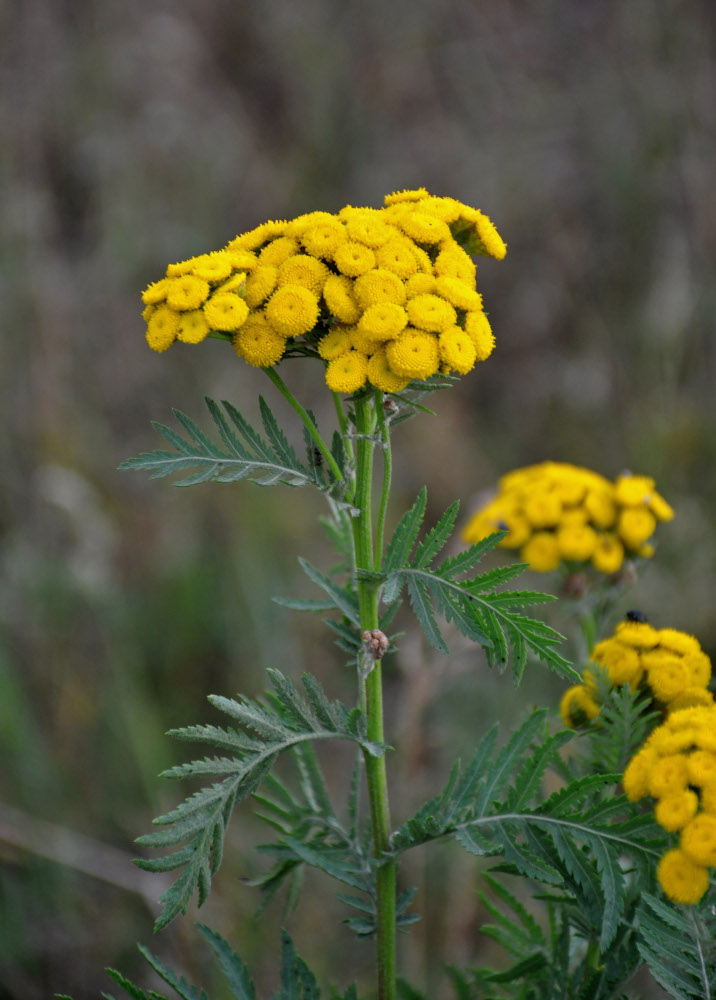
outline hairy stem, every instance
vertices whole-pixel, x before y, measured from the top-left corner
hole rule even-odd
[[[274,368],[268,367],[263,370],[292,408],[297,412],[308,432],[321,452],[329,466],[334,477],[338,481],[344,481],[344,477],[326,443],[321,436],[315,424],[305,409],[292,394]]]
[[[379,550],[374,557],[372,516],[372,478],[374,441],[371,435],[375,432],[376,416],[373,397],[363,397],[356,400],[357,459],[355,504],[360,512],[353,523],[357,569],[373,570],[376,558],[382,557]],[[378,1000],[396,1000],[396,879],[397,865],[391,861],[379,867],[376,873],[378,990]],[[364,753],[373,837],[374,853],[377,859],[390,849],[390,818],[385,757],[376,758]],[[381,661],[376,659],[370,672],[361,677],[362,695],[361,700],[367,707],[368,739],[384,742]],[[372,630],[378,628],[378,583],[358,579],[357,583],[362,630]]]

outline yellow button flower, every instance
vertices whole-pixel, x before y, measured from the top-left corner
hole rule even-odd
[[[552,532],[535,532],[520,552],[522,560],[529,563],[531,569],[540,572],[548,572],[557,568],[562,560],[556,537]]]
[[[684,828],[697,813],[699,802],[697,795],[692,791],[688,789],[681,792],[661,798],[655,806],[655,818],[658,824],[668,832],[675,832]]]
[[[260,265],[264,267],[278,268],[284,263],[292,257],[300,254],[300,250],[298,241],[291,237],[285,236],[281,236],[268,243],[261,251],[258,258]]]
[[[402,279],[406,279],[416,274],[418,270],[418,264],[415,256],[412,251],[411,241],[399,237],[388,241],[376,249],[375,256],[377,266],[391,271]]]
[[[617,573],[623,564],[624,556],[624,548],[620,540],[612,534],[603,534],[598,537],[591,559],[592,564],[597,571],[606,574],[612,574]]]
[[[450,241],[451,237],[450,229],[446,223],[437,217],[417,211],[409,211],[399,218],[398,224],[405,234],[418,243],[429,244],[435,244]]]
[[[174,310],[193,310],[198,308],[206,299],[209,294],[210,288],[209,284],[206,280],[187,274],[173,279],[167,289],[167,304]]]
[[[366,309],[375,304],[386,302],[392,302],[402,306],[406,301],[405,288],[401,280],[392,272],[383,268],[376,268],[356,278],[355,283],[355,296],[361,307]]]
[[[437,295],[427,294],[416,296],[408,301],[406,307],[411,324],[418,329],[439,333],[456,324],[456,313],[452,305]]]
[[[335,275],[331,274],[326,280],[323,290],[323,297],[328,309],[341,323],[350,324],[356,323],[361,315],[361,308],[356,298],[354,283],[351,279],[344,275]]]
[[[588,724],[599,715],[599,706],[590,695],[585,685],[574,685],[565,692],[561,699],[559,709],[562,720],[568,728],[580,728]]]
[[[301,286],[309,290],[314,296],[319,296],[330,274],[329,270],[325,263],[307,254],[297,254],[284,261],[278,268],[278,286],[295,285]]]
[[[705,867],[696,863],[679,848],[675,848],[664,855],[658,865],[657,874],[658,880],[666,896],[672,901],[680,904],[693,905],[699,902],[706,892],[709,885],[708,871]]]
[[[255,367],[269,367],[275,365],[282,358],[286,345],[286,338],[280,335],[270,324],[262,312],[254,312],[235,335],[234,344],[236,352],[250,364]]]
[[[325,360],[330,361],[349,351],[353,347],[351,335],[348,328],[338,326],[322,337],[318,345],[318,351],[320,356]]]
[[[439,352],[437,339],[434,335],[408,327],[398,339],[389,342],[386,349],[388,361],[391,369],[399,376],[422,379],[428,378],[437,372],[439,365]]]
[[[397,393],[406,388],[409,383],[410,379],[395,374],[389,366],[386,353],[384,348],[379,348],[371,357],[368,363],[368,380],[378,389],[387,393]]]
[[[266,307],[266,316],[270,323],[280,335],[287,337],[296,337],[313,329],[318,318],[319,308],[317,297],[307,288],[300,285],[286,284],[273,293]]]
[[[308,254],[319,258],[331,259],[338,248],[347,243],[348,237],[345,227],[336,220],[330,223],[323,222],[306,230],[302,236],[301,241]]]
[[[176,338],[179,325],[179,313],[165,306],[160,306],[153,313],[149,320],[146,335],[147,342],[154,351],[161,352],[170,347]]]
[[[441,362],[451,370],[461,375],[467,374],[474,367],[476,360],[476,350],[469,336],[458,326],[452,326],[439,334],[438,343]]]
[[[363,387],[366,381],[368,369],[368,357],[354,350],[350,350],[329,362],[325,376],[328,387],[335,392],[352,393]]]
[[[271,294],[276,288],[278,277],[278,270],[276,266],[260,265],[254,269],[246,281],[244,295],[245,302],[253,309],[261,305]]]
[[[196,311],[187,312],[180,314],[180,318],[177,330],[177,339],[187,343],[197,344],[201,342],[208,334],[210,327],[206,317],[202,310],[194,310]]]
[[[376,267],[376,260],[374,252],[368,247],[355,241],[349,241],[342,244],[334,251],[333,260],[338,270],[344,275],[351,277],[357,277],[368,272]]]
[[[716,816],[701,813],[693,818],[682,831],[680,846],[686,855],[698,864],[706,866],[716,866]]]
[[[244,299],[233,293],[223,294],[215,294],[208,299],[203,308],[204,314],[211,329],[226,331],[235,331],[246,321],[250,310]]]
[[[368,307],[361,317],[358,323],[358,329],[366,336],[375,340],[382,341],[396,339],[408,324],[408,316],[404,308],[392,302],[383,302]]]
[[[566,561],[583,562],[591,557],[597,544],[597,535],[593,528],[586,524],[579,524],[573,525],[563,524],[558,530],[556,534],[558,544],[562,558]]]
[[[627,546],[634,550],[638,550],[652,535],[656,526],[656,519],[647,508],[634,506],[622,509],[619,518],[617,532]]]
[[[495,339],[489,322],[484,312],[468,312],[465,318],[464,329],[471,338],[476,349],[477,361],[484,361],[491,355],[495,345]]]

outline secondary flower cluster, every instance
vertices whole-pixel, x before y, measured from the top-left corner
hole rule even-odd
[[[536,571],[545,572],[558,568],[561,563],[590,564],[600,572],[610,574],[618,572],[627,554],[650,557],[654,551],[649,542],[658,521],[670,520],[675,512],[655,489],[653,478],[628,474],[621,475],[613,482],[590,470],[565,463],[547,461],[510,472],[499,480],[497,495],[473,516],[463,533],[464,540],[473,544],[497,530],[509,531],[500,544],[503,548],[520,549],[520,557]]]
[[[631,802],[650,796],[656,800],[655,819],[668,833],[681,832],[679,847],[668,851],[660,861],[657,876],[666,895],[676,903],[697,904],[709,886],[708,867],[716,866],[716,705],[708,687],[711,677],[711,662],[695,637],[672,628],[656,629],[646,622],[628,621],[620,623],[612,636],[596,644],[590,659],[602,667],[612,686],[628,684],[635,690],[640,686],[648,690],[655,704],[663,710],[665,719],[650,735],[628,764],[623,775],[623,789]],[[585,671],[583,684],[570,687],[561,699],[560,712],[565,725],[576,728],[588,724],[600,714],[598,691],[593,673]]]
[[[635,690],[641,685],[649,691],[654,702],[668,713],[695,706],[712,707],[715,701],[709,687],[711,676],[711,662],[694,636],[671,628],[657,629],[645,622],[626,621],[619,624],[612,636],[596,644],[589,658],[603,668],[612,686],[628,684]],[[583,684],[573,686],[566,691],[560,702],[560,713],[566,725],[575,728],[586,725],[599,714],[597,687],[593,674],[586,669]]]
[[[165,277],[149,286],[142,295],[149,347],[162,352],[176,340],[197,344],[213,331],[232,336],[237,354],[252,366],[267,367],[277,364],[289,348],[298,347],[325,360],[327,385],[334,391],[353,393],[368,383],[385,392],[400,392],[414,379],[425,379],[439,372],[465,374],[491,353],[495,341],[476,288],[475,265],[469,253],[503,258],[507,247],[486,215],[451,198],[432,196],[424,188],[387,195],[383,209],[345,207],[336,214],[315,211],[287,221],[267,222],[231,241],[224,249],[168,266]]]
[[[667,897],[676,903],[697,904],[709,887],[709,868],[716,865],[716,705],[680,709],[670,714],[663,724],[653,731],[643,746],[630,761],[624,773],[623,783],[626,796],[634,802],[651,795],[656,800],[655,819],[666,831],[680,833],[679,846],[666,852],[660,861],[657,873],[660,884]]]

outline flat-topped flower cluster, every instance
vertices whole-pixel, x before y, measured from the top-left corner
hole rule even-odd
[[[657,875],[665,894],[674,902],[685,904],[697,904],[709,888],[709,868],[716,866],[716,705],[680,709],[671,713],[661,726],[654,730],[626,768],[623,780],[625,793],[630,800],[637,801],[648,796],[656,798],[655,819],[666,831],[679,833],[679,846],[666,852],[659,863]]]
[[[714,705],[714,699],[709,687],[711,676],[711,661],[694,636],[671,628],[656,629],[647,622],[627,621],[618,624],[613,635],[597,643],[590,653],[590,660],[602,667],[611,686],[630,685],[633,691],[641,686],[649,691],[652,700],[664,711],[670,713],[683,708]],[[599,715],[598,689],[593,672],[586,669],[583,684],[571,686],[563,695],[560,705],[560,713],[566,725],[575,728],[587,724]]]
[[[503,548],[520,549],[520,558],[538,572],[556,570],[562,564],[591,564],[597,571],[608,574],[616,573],[628,555],[651,556],[654,548],[648,543],[658,522],[670,520],[675,512],[655,489],[654,480],[650,477],[627,474],[621,475],[613,482],[593,471],[566,463],[548,461],[509,472],[498,481],[498,495],[473,515],[463,533],[464,540],[472,544],[498,530],[507,530],[508,534],[499,543]]]
[[[668,833],[680,832],[680,844],[661,858],[657,874],[664,892],[674,903],[697,904],[709,886],[708,868],[716,865],[716,706],[709,687],[712,663],[694,636],[671,628],[657,629],[645,622],[629,621],[620,623],[612,636],[594,645],[590,659],[602,667],[612,687],[628,684],[635,690],[640,687],[649,691],[653,703],[664,712],[664,721],[651,732],[644,744],[631,759],[624,772],[623,785],[626,796],[633,802],[649,796],[655,799],[655,819]],[[569,688],[561,699],[560,712],[565,724],[576,729],[596,719],[600,712],[598,686],[592,670],[584,672],[584,683]]]
[[[149,347],[162,352],[177,340],[194,344],[215,333],[232,339],[237,355],[256,367],[273,367],[289,352],[318,356],[326,362],[326,382],[331,390],[351,394],[368,383],[385,392],[401,392],[413,379],[422,380],[436,374],[465,374],[491,353],[495,341],[476,286],[476,269],[470,253],[503,258],[507,248],[488,217],[452,198],[432,196],[424,188],[387,195],[383,209],[345,207],[336,214],[315,211],[290,220],[267,222],[231,241],[224,249],[168,266],[165,277],[149,286],[142,295]]]

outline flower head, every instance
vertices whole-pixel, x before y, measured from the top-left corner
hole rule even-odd
[[[356,391],[367,382],[384,392],[400,392],[414,379],[428,379],[438,373],[463,375],[490,355],[495,342],[475,285],[475,265],[463,247],[480,231],[496,256],[497,238],[481,214],[453,198],[432,196],[424,187],[388,195],[381,209],[346,206],[337,213],[310,212],[289,220],[268,221],[233,239],[224,248],[168,265],[165,277],[149,285],[142,294],[148,343],[160,352],[177,340],[196,345],[213,330],[233,340],[237,355],[250,364],[266,367],[286,356],[320,356],[327,364],[327,384],[341,392]],[[286,338],[305,338],[305,350],[285,351]],[[350,368],[332,363],[350,352]]]
[[[505,547],[522,549],[520,557],[536,566],[555,568],[563,563],[572,568],[589,565],[600,573],[617,574],[628,555],[648,556],[644,544],[653,533],[657,522],[656,516],[644,505],[630,502],[642,492],[626,493],[630,503],[625,506],[618,501],[624,490],[618,491],[615,484],[591,470],[564,463],[544,462],[517,470],[501,478],[496,498],[476,513],[463,533],[464,540],[474,542],[497,528],[502,511],[507,508],[524,516],[534,533],[553,532],[559,558],[533,560],[533,556],[545,549],[545,540],[541,537],[537,546],[529,546],[530,536],[519,541],[505,540]],[[482,312],[467,312],[464,328],[475,344],[477,359],[481,359],[480,337],[490,338],[489,325]],[[411,316],[411,300],[406,307]]]

